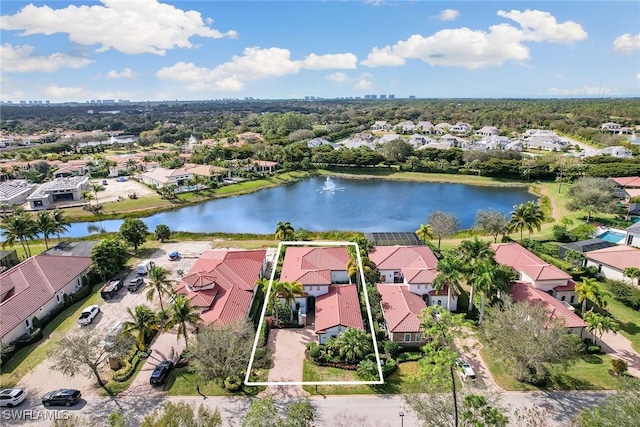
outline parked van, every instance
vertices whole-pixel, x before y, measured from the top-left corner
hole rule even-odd
[[[138,275],[147,275],[147,274],[155,265],[154,261],[148,260],[143,262],[142,262],[137,266],[137,270],[136,270]]]
[[[103,340],[103,348],[106,350],[110,350],[114,348],[118,337],[122,331],[124,327],[124,322],[121,320],[115,320],[109,327],[105,336]]]

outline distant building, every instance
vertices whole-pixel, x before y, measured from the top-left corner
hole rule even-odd
[[[33,193],[26,198],[32,209],[41,209],[46,208],[55,202],[64,201],[80,201],[82,198],[82,192],[89,188],[89,176],[77,176],[68,178],[57,178],[52,181],[43,184]]]
[[[7,181],[0,184],[0,206],[7,206],[18,205],[24,203],[29,195],[35,190],[37,184],[30,183],[24,180],[10,180],[12,181]]]

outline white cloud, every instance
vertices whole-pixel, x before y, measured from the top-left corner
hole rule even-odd
[[[348,82],[349,78],[345,73],[339,72],[338,72],[325,76],[325,80],[335,83],[343,83]]]
[[[64,68],[68,68],[75,69],[84,67],[93,62],[86,58],[67,55],[62,53],[54,53],[48,56],[38,56],[34,54],[34,48],[28,45],[14,46],[8,43],[4,43],[0,48],[0,57],[2,64],[3,71],[13,73],[22,73],[38,71],[41,72],[54,72]]]
[[[48,6],[37,6],[29,4],[13,15],[1,16],[0,29],[7,30],[22,30],[22,35],[44,34],[48,35],[59,33],[68,34],[70,40],[81,45],[100,45],[99,51],[114,49],[127,54],[150,53],[164,55],[167,49],[193,47],[190,38],[194,36],[211,38],[236,37],[236,31],[221,32],[208,26],[211,21],[203,19],[199,12],[182,10],[172,5],[160,3],[156,0],[101,0],[102,5],[88,6],[84,5],[78,6],[72,5],[59,9],[53,9]]]
[[[629,52],[640,49],[640,33],[634,35],[627,33],[618,37],[614,40],[613,49],[615,52],[619,52],[624,53]]]
[[[636,79],[640,80],[640,73],[637,73],[635,76]]]
[[[586,85],[578,88],[569,89],[553,88],[548,89],[548,94],[556,96],[591,96],[610,95],[614,95],[618,93],[615,88],[602,87],[590,86]]]
[[[358,90],[367,90],[373,87],[373,75],[370,73],[362,73],[356,80],[356,84],[355,82],[354,88]]]
[[[509,12],[499,11],[498,16],[509,18],[520,24],[521,28],[505,23],[490,26],[488,31],[474,30],[465,27],[441,30],[428,37],[417,34],[412,35],[406,40],[398,41],[394,46],[374,47],[362,64],[370,67],[393,66],[403,66],[407,59],[419,59],[431,65],[448,66],[457,66],[472,69],[488,66],[501,65],[508,61],[522,62],[530,59],[530,49],[522,42],[549,42],[570,44],[587,38],[587,34],[580,25],[570,21],[558,24],[553,16],[546,12],[526,10],[525,12],[513,11]]]
[[[129,68],[125,68],[120,72],[113,70],[109,71],[106,75],[107,80],[108,79],[131,79],[135,77],[137,75]]]
[[[44,91],[45,94],[52,98],[57,99],[68,100],[84,92],[84,87],[66,87],[54,85],[49,85]]]
[[[446,9],[441,11],[437,18],[438,19],[442,21],[451,21],[456,19],[460,14],[461,13],[457,10],[451,9]]]
[[[207,90],[224,91],[238,91],[244,88],[244,82],[293,74],[297,74],[300,70],[351,69],[356,67],[357,59],[352,53],[342,54],[322,55],[310,54],[303,60],[291,60],[289,50],[280,48],[271,48],[263,49],[256,47],[245,48],[242,56],[233,56],[231,61],[219,65],[212,69],[197,66],[192,63],[179,62],[171,66],[160,69],[156,74],[158,78],[186,84],[187,89],[193,91]]]
[[[569,44],[586,39],[587,35],[581,25],[572,21],[567,21],[563,23],[558,23],[555,17],[547,12],[527,9],[523,12],[515,10],[508,12],[500,10],[496,15],[513,20],[521,26],[522,40],[527,41],[544,42],[548,42],[564,44]]]

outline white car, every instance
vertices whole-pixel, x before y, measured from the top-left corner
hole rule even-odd
[[[3,406],[10,407],[14,407],[18,405],[23,402],[26,398],[26,394],[24,390],[20,389],[5,389],[0,392],[0,406],[5,407]]]
[[[466,360],[462,359],[456,359],[455,364],[457,368],[458,372],[460,376],[463,380],[470,379],[476,379],[476,374],[471,366]]]
[[[97,305],[91,305],[83,310],[80,316],[77,321],[78,325],[85,326],[91,324],[94,319],[100,311],[100,307]]]

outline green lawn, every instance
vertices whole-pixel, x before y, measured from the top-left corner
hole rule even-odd
[[[188,367],[176,368],[171,372],[164,388],[168,396],[195,396],[199,395],[197,391],[197,377],[195,373],[190,371]],[[201,393],[208,396],[230,396],[234,395],[249,396],[255,396],[266,387],[252,386],[245,386],[241,392],[237,393],[230,393],[225,390],[221,383],[210,381],[208,382],[199,382],[199,388]],[[266,377],[259,380],[266,380]]]
[[[2,373],[0,376],[0,388],[5,388],[14,386],[24,375],[47,358],[48,354],[54,347],[57,341],[62,337],[70,330],[78,327],[76,322],[83,308],[89,305],[96,304],[101,305],[103,302],[99,292],[100,286],[95,286],[93,293],[86,299],[76,303],[66,309],[57,315],[43,330],[43,339],[20,350],[2,367]]]
[[[484,347],[480,353],[497,384],[505,390],[516,391],[561,390],[606,390],[617,389],[619,385],[618,379],[609,374],[611,357],[607,355],[585,355],[575,363],[566,368],[558,367],[552,368],[551,380],[547,387],[542,388],[519,382],[508,372],[506,364],[488,349]]]
[[[410,393],[419,391],[419,384],[415,377],[418,372],[417,362],[407,362],[399,364],[398,368],[387,380],[384,385],[377,386],[361,385],[343,385],[327,386],[321,385],[317,387],[317,393],[315,386],[303,386],[303,389],[313,395],[335,395],[358,394],[395,394]],[[355,371],[350,371],[329,367],[322,367],[315,365],[310,360],[304,360],[303,369],[303,381],[307,382],[334,381],[361,381],[357,376]]]
[[[633,309],[616,300],[612,297],[604,297],[607,302],[606,310],[620,323],[620,329],[618,332],[630,340],[635,351],[640,353],[640,312]],[[603,288],[609,292],[610,292],[610,288],[608,284],[604,283],[599,283]]]

